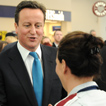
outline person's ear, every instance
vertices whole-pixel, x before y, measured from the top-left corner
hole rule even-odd
[[[62,60],[62,65],[63,73],[65,74],[67,71],[67,65],[65,60],[63,58]]]
[[[16,30],[18,30],[17,27],[18,27],[17,23],[14,23],[15,29],[15,31],[16,35],[18,31]]]

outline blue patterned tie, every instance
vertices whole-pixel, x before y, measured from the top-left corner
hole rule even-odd
[[[33,67],[32,68],[32,72],[33,84],[34,90],[38,104],[38,106],[42,106],[42,101],[43,87],[43,76],[42,71],[41,64],[36,53],[37,52],[30,52],[29,54],[34,57]]]

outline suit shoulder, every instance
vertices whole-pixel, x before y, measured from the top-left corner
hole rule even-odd
[[[57,48],[49,46],[43,45],[42,46],[43,48],[51,51],[57,52]]]

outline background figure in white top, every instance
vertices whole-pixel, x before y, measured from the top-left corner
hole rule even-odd
[[[81,31],[76,31],[66,35],[61,41],[58,48],[56,60],[57,65],[56,66],[56,72],[59,77],[64,88],[67,91],[68,95],[68,96],[57,103],[56,102],[55,106],[106,106],[106,92],[101,90],[99,90],[98,85],[93,80],[95,76],[96,78],[98,74],[99,75],[102,62],[101,56],[99,52],[100,52],[100,48],[102,48],[104,44],[103,40],[100,38],[89,34]],[[52,106],[50,103],[48,106]]]

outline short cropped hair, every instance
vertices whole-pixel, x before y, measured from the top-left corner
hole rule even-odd
[[[40,9],[44,15],[44,21],[45,23],[45,19],[46,15],[45,17],[46,13],[46,8],[41,4],[36,1],[23,1],[19,3],[16,8],[15,15],[15,21],[17,24],[18,26],[19,18],[19,14],[22,9],[27,8],[36,9]]]
[[[57,32],[62,30],[56,30],[54,33],[54,37],[56,33]]]
[[[93,34],[91,33],[96,31],[94,30],[90,30],[90,34]]]
[[[57,57],[61,63],[63,58],[66,62],[67,66],[71,69],[71,73],[79,77],[84,77],[95,76],[99,74],[100,74],[100,70],[102,62],[102,60],[101,56],[99,52],[100,52],[100,48],[102,48],[104,44],[104,40],[103,42],[102,38],[93,36],[87,33],[80,31],[76,31],[72,32],[63,37],[63,38],[60,43],[58,47],[58,52]]]

